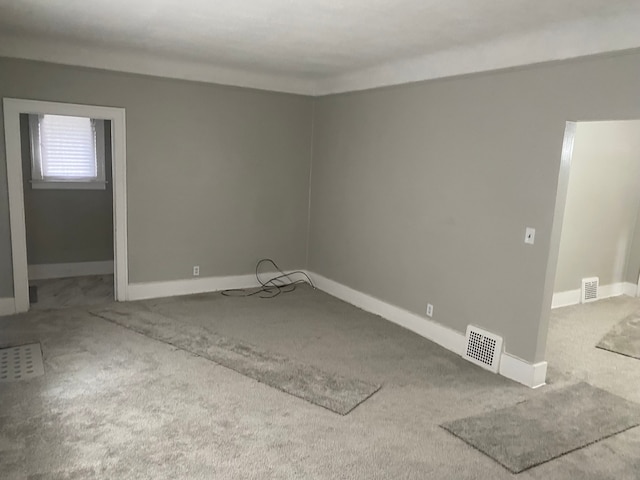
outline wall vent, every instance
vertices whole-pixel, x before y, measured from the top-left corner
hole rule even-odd
[[[17,381],[22,380],[27,380],[44,375],[44,371],[41,347],[39,343],[17,346],[0,349],[0,383]]]
[[[594,301],[598,299],[598,295],[599,277],[591,277],[582,279],[581,298],[581,303],[586,303]]]
[[[472,362],[484,368],[497,373],[499,368],[499,364],[502,351],[503,338],[474,326],[468,325],[466,332],[466,342],[463,357]]]

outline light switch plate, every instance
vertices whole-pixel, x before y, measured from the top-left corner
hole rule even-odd
[[[535,240],[535,228],[529,227],[527,227],[525,232],[525,236],[524,243],[533,245]]]

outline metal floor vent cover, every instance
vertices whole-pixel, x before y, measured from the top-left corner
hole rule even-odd
[[[31,344],[0,349],[0,383],[26,380],[44,375],[44,371],[41,347],[39,343]]]
[[[585,303],[596,301],[598,298],[599,277],[590,277],[582,279],[581,297],[581,302]]]
[[[503,338],[474,326],[468,325],[466,333],[466,339],[465,348],[462,356],[468,360],[484,368],[497,373],[499,369],[499,364],[502,351]]]

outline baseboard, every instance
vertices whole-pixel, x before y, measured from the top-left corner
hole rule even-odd
[[[459,355],[463,353],[465,342],[465,335],[422,316],[393,305],[312,272],[307,272],[317,288],[331,295],[366,311],[380,316],[413,332]],[[504,352],[501,356],[500,374],[510,379],[532,388],[536,388],[545,384],[547,362],[532,364]]]
[[[507,353],[503,353],[501,357],[499,372],[502,376],[526,385],[532,388],[537,388],[545,385],[546,380],[547,362],[545,361],[531,364],[519,358],[513,356]]]
[[[557,292],[553,294],[552,303],[552,309],[579,304],[581,296],[581,289],[577,289],[573,290],[561,292]]]
[[[249,288],[257,287],[259,284],[254,273],[245,275],[216,277],[203,277],[170,281],[139,283],[130,283],[128,287],[128,300],[138,300],[213,292],[230,289]],[[264,280],[280,274],[271,272],[265,272],[260,274]]]
[[[598,300],[622,295],[626,295],[634,297],[637,295],[638,286],[629,282],[621,282],[607,285],[600,285],[598,289]],[[554,293],[552,303],[552,309],[579,304],[581,299],[581,289],[567,291]]]
[[[638,285],[635,284],[630,282],[624,282],[623,285],[623,295],[634,297],[638,297]]]
[[[316,287],[335,297],[345,301],[368,312],[373,313],[416,333],[440,345],[445,348],[458,354],[462,354],[465,341],[464,335],[456,331],[421,316],[358,291],[315,273],[308,272]]]
[[[13,297],[5,297],[0,299],[0,316],[12,315],[16,313],[15,302]]]
[[[114,273],[114,263],[112,259],[108,261],[83,262],[48,264],[42,264],[28,265],[28,276],[29,280],[36,280],[96,275],[106,275]]]

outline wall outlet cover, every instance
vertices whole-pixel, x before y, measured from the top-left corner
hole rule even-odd
[[[525,232],[525,236],[524,243],[529,244],[533,245],[535,241],[535,228],[529,227],[527,227]]]

